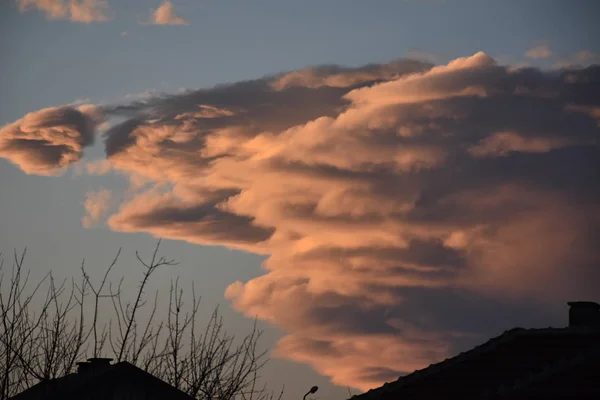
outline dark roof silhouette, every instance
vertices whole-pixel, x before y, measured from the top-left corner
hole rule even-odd
[[[11,400],[35,400],[106,399],[141,399],[152,400],[157,399],[192,400],[192,397],[154,376],[127,362],[121,362],[111,365],[107,361],[98,366],[87,363],[83,363],[87,368],[80,368],[80,372],[70,374],[60,378],[41,382],[11,398]],[[110,360],[108,359],[89,359],[93,360]]]
[[[354,397],[354,400],[422,399],[534,399],[538,398],[551,399],[600,398],[600,341],[600,327],[578,327],[535,329],[514,328],[466,352],[400,378],[396,381]]]

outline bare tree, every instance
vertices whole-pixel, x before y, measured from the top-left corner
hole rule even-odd
[[[0,258],[0,354],[3,358],[0,362],[0,398],[4,399],[23,390],[37,381],[52,379],[70,373],[81,354],[84,343],[83,308],[83,296],[81,292],[77,295],[73,281],[71,283],[71,290],[67,291],[66,280],[57,286],[51,274],[47,275],[27,293],[29,274],[23,276],[23,263],[26,251],[19,256],[15,251],[13,268],[8,283],[4,279],[4,261]],[[35,300],[44,282],[49,284],[45,296]],[[80,319],[73,319],[69,317],[75,309],[79,310]],[[36,307],[31,307],[34,301],[38,302]]]
[[[122,278],[114,288],[108,277],[118,261],[121,249],[106,270],[100,282],[93,283],[82,262],[80,284],[73,279],[56,283],[51,272],[35,285],[29,285],[29,273],[24,275],[23,266],[26,251],[19,255],[15,252],[12,270],[8,282],[4,278],[4,263],[0,252],[0,400],[6,399],[40,381],[57,378],[73,372],[77,362],[88,357],[111,357],[118,362],[127,361],[145,370],[197,399],[242,400],[270,400],[282,397],[283,391],[277,395],[258,383],[262,381],[259,372],[268,360],[266,351],[260,351],[259,342],[262,333],[255,322],[250,332],[239,340],[225,330],[217,307],[204,327],[200,326],[198,316],[200,301],[192,284],[189,304],[185,302],[186,296],[177,279],[171,283],[166,321],[156,321],[159,295],[157,290],[149,304],[145,292],[152,275],[158,268],[176,266],[176,261],[159,256],[160,240],[148,262],[136,252],[137,261],[145,268],[132,302],[125,298]],[[100,304],[105,301],[111,302],[107,315],[102,315]],[[85,319],[86,311],[90,306],[92,315],[89,324]],[[86,304],[86,298],[92,294],[91,305]],[[44,296],[41,287],[48,287]]]

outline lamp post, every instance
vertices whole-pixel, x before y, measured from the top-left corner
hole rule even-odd
[[[314,386],[303,396],[303,400],[306,400],[306,398],[309,394],[313,394],[318,391],[318,386]]]

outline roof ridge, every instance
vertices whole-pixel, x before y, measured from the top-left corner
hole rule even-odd
[[[165,387],[174,392],[179,392],[180,395],[190,399],[194,398],[184,391],[172,385],[160,378],[132,363],[127,361],[121,361],[96,371],[91,371],[83,373],[74,372],[51,380],[39,382],[10,398],[13,399],[26,398],[31,393],[36,393],[35,391],[52,389],[53,390],[64,390],[68,391],[79,390],[84,387],[107,377],[121,374],[124,372],[137,374],[143,376],[147,379],[152,379],[158,385]]]
[[[592,333],[600,333],[599,327],[567,327],[559,328],[552,327],[542,328],[526,328],[516,327],[505,331],[501,334],[492,338],[481,344],[437,363],[431,364],[424,368],[400,377],[395,381],[391,382],[387,382],[382,386],[378,388],[372,389],[360,395],[353,396],[352,398],[363,396],[367,398],[377,398],[398,389],[408,384],[413,383],[445,370],[461,362],[491,351],[501,344],[513,339],[518,336],[527,335],[544,335],[577,334],[586,335]]]
[[[455,364],[494,349],[500,344],[506,342],[528,330],[524,328],[516,327],[502,333],[471,349],[460,353],[454,357],[448,358],[440,362],[432,364],[422,369],[413,372],[407,375],[399,377],[396,381],[389,383],[385,383],[381,388],[372,389],[364,394],[377,397],[388,393],[409,383],[424,379],[426,377],[444,370]]]

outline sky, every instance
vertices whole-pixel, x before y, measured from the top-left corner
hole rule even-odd
[[[196,284],[207,311],[219,304],[229,330],[247,332],[256,316],[265,332],[263,345],[274,350],[262,377],[273,387],[286,386],[286,399],[296,398],[315,384],[321,388],[314,398],[345,398],[470,348],[513,327],[565,326],[568,300],[600,300],[600,258],[593,239],[600,232],[600,146],[600,25],[596,24],[600,7],[595,0],[518,0],[244,1],[222,0],[126,1],[11,0],[0,3],[0,251],[6,254],[28,247],[27,265],[37,277],[51,269],[59,276],[77,275],[82,258],[99,275],[120,247],[124,249],[117,273],[135,280],[139,273],[134,253],[151,251],[157,238],[164,238],[162,252],[181,264],[157,275],[155,287],[165,289],[174,276]]]

